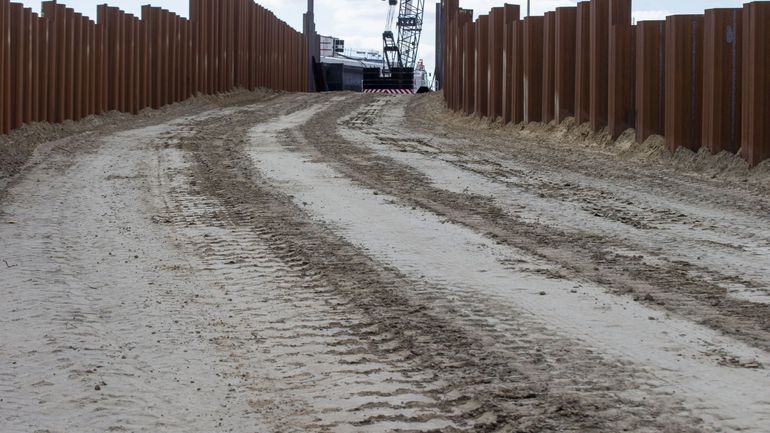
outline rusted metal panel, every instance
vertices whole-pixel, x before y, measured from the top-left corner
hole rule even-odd
[[[11,109],[11,129],[16,129],[21,127],[23,123],[23,100],[24,96],[23,87],[24,66],[23,59],[23,45],[21,42],[23,39],[23,21],[24,9],[22,5],[17,3],[10,4],[11,25],[10,46],[11,48],[9,61],[12,66],[10,78],[11,84],[11,96],[12,100]]]
[[[475,88],[475,112],[478,117],[486,117],[488,108],[488,71],[488,50],[489,28],[489,18],[486,14],[478,17],[476,24],[476,68],[475,75],[476,79]]]
[[[40,43],[38,56],[39,68],[39,74],[38,119],[41,121],[50,121],[48,115],[48,94],[50,81],[49,78],[49,56],[50,48],[48,42],[48,34],[50,23],[48,19],[41,18],[38,26],[39,38]]]
[[[84,91],[83,56],[84,52],[83,35],[83,16],[79,13],[75,13],[73,17],[74,32],[73,35],[73,42],[74,94],[72,113],[72,119],[76,121],[82,119],[82,107]]]
[[[154,63],[153,68],[155,69],[153,89],[154,95],[154,104],[153,108],[159,108],[165,104],[165,86],[166,81],[165,68],[165,60],[167,53],[165,39],[165,16],[160,8],[153,9],[153,16],[155,31],[154,40],[155,38]]]
[[[458,9],[453,16],[445,17],[448,32],[442,36],[449,43],[444,49],[447,58],[443,61],[449,69],[448,70],[449,76],[453,77],[452,82],[444,90],[447,94],[447,107],[456,111],[462,109],[462,90],[464,85],[462,73],[462,42],[458,37],[462,23],[465,18]]]
[[[67,81],[68,76],[67,71],[67,57],[68,53],[67,46],[67,30],[68,24],[65,5],[54,3],[56,24],[55,34],[56,40],[55,44],[56,48],[56,75],[55,118],[56,122],[60,123],[65,120],[67,108],[67,88],[71,81]]]
[[[82,38],[82,44],[81,48],[83,52],[81,57],[82,61],[83,87],[81,105],[81,117],[86,117],[92,113],[91,109],[92,89],[92,81],[91,60],[92,54],[91,27],[91,22],[87,17],[83,17]]]
[[[636,37],[636,141],[642,143],[653,134],[663,135],[665,131],[664,103],[665,77],[665,21],[642,21],[637,24]]]
[[[665,136],[668,147],[673,151],[681,146],[697,152],[701,145],[702,87],[703,24],[704,20],[703,15],[676,15],[667,17],[666,25],[665,100]]]
[[[127,111],[137,115],[139,111],[139,105],[137,100],[138,92],[138,76],[139,72],[138,68],[137,43],[138,34],[137,19],[132,15],[127,15],[126,24],[126,44],[127,72],[126,87]]]
[[[740,148],[741,138],[741,69],[742,56],[741,52],[742,28],[742,10],[738,8],[731,9],[711,9],[705,11],[704,20],[703,92],[703,110],[702,143],[709,148],[712,154],[716,154],[724,150],[736,154]]]
[[[99,66],[100,58],[99,53],[98,30],[97,24],[92,20],[90,27],[91,50],[91,62],[89,66],[91,77],[91,96],[89,104],[91,114],[98,114],[100,110],[99,109]]]
[[[544,17],[531,16],[524,19],[523,35],[523,121],[527,123],[532,122],[538,122],[542,120],[543,71]]]
[[[463,28],[463,80],[465,84],[463,91],[463,107],[465,114],[471,115],[475,110],[475,99],[474,95],[475,89],[475,40],[476,24],[472,22],[467,22]]]
[[[188,86],[189,82],[188,78],[189,74],[189,56],[188,43],[189,39],[188,32],[188,23],[186,19],[180,18],[179,25],[179,63],[180,71],[178,96],[180,101],[188,98],[190,94]]]
[[[164,76],[162,88],[164,92],[163,105],[167,105],[176,102],[175,97],[175,88],[176,84],[175,67],[176,60],[175,55],[175,38],[176,40],[175,28],[176,18],[174,14],[164,9],[163,12],[164,36],[163,35],[165,55],[163,60],[164,64]]]
[[[576,30],[577,8],[573,7],[561,7],[556,9],[555,60],[554,116],[557,124],[563,122],[567,117],[574,116],[575,106],[576,51]]]
[[[9,5],[7,0],[0,0],[0,134],[4,134],[10,132],[10,121],[6,116],[10,114],[10,106],[7,104],[10,100],[9,96],[10,90],[10,80],[8,68],[10,64],[7,57],[9,49],[10,25],[8,14]]]
[[[607,125],[608,95],[607,87],[608,79],[608,50],[609,28],[609,6],[610,0],[591,0],[590,15],[590,102],[589,114],[591,127],[594,131],[599,131]]]
[[[75,74],[74,54],[75,46],[75,36],[77,27],[74,16],[74,11],[70,8],[66,8],[64,18],[66,22],[65,42],[63,57],[65,70],[64,73],[65,77],[64,94],[64,118],[70,120],[74,120],[74,110]]]
[[[463,111],[465,102],[464,95],[468,83],[466,79],[464,65],[465,52],[467,48],[464,44],[463,34],[465,25],[472,20],[472,16],[467,9],[458,11],[456,19],[452,23],[452,39],[450,40],[452,44],[451,63],[447,63],[450,68],[449,75],[455,77],[453,82],[447,90],[452,101],[452,109],[456,111]],[[444,51],[449,51],[449,47]]]
[[[498,7],[490,10],[488,29],[488,57],[487,73],[488,77],[487,98],[487,115],[490,121],[495,121],[502,113],[502,94],[503,72],[504,16],[504,8]]]
[[[91,114],[90,110],[91,90],[91,77],[90,60],[91,52],[90,29],[90,21],[85,15],[82,19],[82,43],[81,48],[83,52],[81,56],[82,62],[82,71],[83,77],[82,79],[83,87],[81,103],[81,117],[86,117]]]
[[[635,58],[634,29],[631,20],[631,0],[611,0],[609,18],[609,53],[608,62],[609,66],[608,79],[608,129],[612,140],[617,139],[625,130],[634,126],[635,120],[634,114],[635,104],[635,73],[634,62]]]
[[[173,15],[164,9],[161,12],[161,25],[162,53],[161,65],[162,69],[162,78],[160,88],[162,96],[161,99],[161,105],[164,106],[173,103],[173,95],[172,91],[173,85],[172,47]]]
[[[117,74],[117,70],[119,66],[117,56],[118,52],[117,41],[117,9],[108,6],[105,11],[106,16],[104,26],[106,35],[105,40],[105,46],[106,64],[107,68],[105,81],[107,88],[106,96],[107,100],[107,110],[118,110],[118,105],[116,83],[114,78]]]
[[[454,88],[457,84],[458,79],[453,74],[453,68],[454,64],[452,56],[456,53],[453,47],[454,38],[452,33],[456,26],[456,10],[458,6],[458,2],[454,0],[448,0],[443,2],[443,6],[445,12],[442,17],[445,30],[443,36],[442,45],[444,57],[442,61],[442,65],[447,72],[449,79],[443,89],[444,99],[449,109],[456,110],[454,98]]]
[[[742,42],[743,46],[742,55],[742,108],[741,155],[752,166],[756,165],[770,157],[770,99],[770,34],[770,2],[753,2],[744,5],[742,18],[743,32]]]
[[[590,58],[590,33],[591,5],[589,1],[585,1],[577,3],[576,21],[575,52],[575,121],[577,125],[590,121],[590,67],[591,63]]]
[[[23,111],[22,118],[24,123],[31,123],[33,119],[33,109],[34,105],[33,98],[33,51],[32,28],[32,12],[31,8],[24,8],[23,12],[22,33],[22,38],[20,42],[22,49],[23,74],[22,78],[23,88]]]
[[[56,5],[53,1],[47,1],[42,3],[41,9],[42,13],[45,18],[48,36],[47,63],[47,96],[45,105],[47,122],[56,122],[57,85],[58,81],[57,56]]]
[[[543,70],[542,93],[542,114],[541,121],[547,123],[555,119],[555,79],[556,17],[555,12],[546,12],[544,16],[543,31]]]
[[[145,32],[144,22],[140,19],[136,18],[135,21],[135,53],[136,71],[134,95],[136,102],[136,113],[147,107],[146,106],[145,98],[146,92],[146,76],[145,57],[146,49],[145,45],[146,41],[144,32]]]
[[[189,5],[189,12],[191,28],[190,30],[191,48],[192,52],[190,62],[191,84],[192,94],[195,94],[200,88],[200,66],[199,62],[200,42],[200,34],[201,30],[200,25],[200,0],[190,0]]]
[[[511,95],[511,123],[518,124],[524,121],[524,27],[524,21],[514,21],[512,29],[512,78],[510,91]]]
[[[501,91],[502,93],[502,112],[501,116],[504,124],[512,122],[512,110],[513,106],[512,97],[513,93],[512,89],[513,83],[513,24],[520,19],[520,9],[518,5],[505,4],[504,8],[503,29],[504,36],[503,47],[503,79]]]
[[[127,62],[126,35],[126,23],[124,11],[116,9],[115,19],[116,21],[116,61],[115,78],[116,100],[116,109],[122,112],[127,111],[126,96]]]
[[[98,107],[97,112],[102,113],[107,111],[109,103],[107,75],[109,69],[108,62],[109,62],[107,49],[109,37],[108,34],[108,20],[109,14],[107,5],[99,5],[97,8],[97,27],[98,67]],[[146,5],[142,7],[143,12],[146,7]]]
[[[30,58],[31,74],[31,104],[30,121],[35,122],[40,121],[39,110],[40,86],[40,44],[39,21],[37,14],[33,12],[31,15],[30,28],[31,46],[31,50],[29,54]]]

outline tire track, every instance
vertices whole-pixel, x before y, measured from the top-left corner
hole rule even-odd
[[[439,143],[454,142],[451,138],[439,139],[433,144],[426,142],[421,135],[398,129],[399,111],[386,109],[383,101],[388,99],[367,96],[337,104],[337,108],[319,113],[300,128],[301,134],[319,157],[334,163],[346,176],[369,187],[397,197],[407,203],[430,210],[487,235],[494,239],[560,265],[568,277],[583,279],[597,283],[614,293],[627,294],[637,301],[678,314],[722,332],[764,350],[770,350],[770,306],[727,296],[726,286],[742,283],[733,278],[712,272],[692,264],[656,257],[652,260],[640,260],[623,244],[606,237],[583,232],[570,233],[535,222],[526,221],[500,207],[491,197],[442,189],[433,186],[431,180],[417,170],[367,148],[366,140],[409,151],[422,152],[429,155],[439,152],[450,160],[471,160],[470,169],[493,181],[503,177],[523,178],[535,189],[554,190],[538,183],[537,174],[513,173],[498,164],[488,164],[488,157],[477,161],[464,146],[436,148]],[[338,123],[342,129],[348,128],[358,133],[356,141],[350,141],[329,127]],[[600,203],[608,208],[628,207],[611,201]],[[617,220],[632,218],[613,211]],[[724,363],[737,363],[734,359],[725,358]],[[382,124],[393,126],[384,130]],[[561,190],[573,187],[561,185]],[[666,218],[662,213],[656,218]]]
[[[215,268],[224,267],[222,261],[229,257],[246,277],[227,275],[225,281],[246,285],[257,277],[259,257],[272,256],[284,264],[268,266],[270,276],[286,289],[270,301],[268,311],[291,309],[292,315],[264,319],[268,339],[275,338],[268,357],[254,358],[252,368],[273,364],[283,372],[272,391],[253,385],[268,395],[286,396],[281,417],[310,430],[393,431],[407,430],[510,431],[665,431],[673,424],[680,431],[704,431],[699,421],[687,417],[676,399],[658,389],[657,379],[636,368],[608,360],[553,333],[546,325],[498,306],[468,289],[462,293],[462,302],[447,296],[445,290],[422,281],[413,281],[375,261],[325,227],[318,224],[256,172],[244,148],[247,129],[260,121],[257,115],[242,114],[223,121],[202,122],[179,144],[192,161],[192,180],[202,195],[218,203],[216,211],[204,205],[208,226],[239,227],[224,239],[201,244]],[[277,409],[267,402],[254,402],[255,409],[270,414]],[[315,357],[322,362],[309,372],[303,358]],[[286,146],[305,146],[289,132]],[[324,379],[337,376],[345,386],[335,387]],[[283,123],[266,126],[275,132],[287,127]],[[331,370],[326,370],[340,354],[345,357]],[[253,351],[237,355],[237,360],[255,356]],[[311,395],[303,404],[296,403],[299,395]],[[231,350],[235,352],[242,342],[237,339]],[[255,320],[270,314],[249,314]],[[327,337],[315,347],[319,334]]]

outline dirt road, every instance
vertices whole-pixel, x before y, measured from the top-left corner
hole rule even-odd
[[[663,166],[599,148],[569,146],[522,133],[484,128],[437,110],[439,99],[358,95],[267,95],[246,103],[196,108],[42,143],[29,165],[5,184],[0,200],[0,428],[3,432],[284,432],[489,431],[512,432],[768,432],[770,414],[770,199],[764,183]]]

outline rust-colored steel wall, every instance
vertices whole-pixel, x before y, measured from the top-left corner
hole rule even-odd
[[[531,16],[524,19],[523,34],[523,120],[525,123],[531,122],[538,122],[542,119],[543,67],[544,17]]]
[[[555,61],[555,79],[554,98],[555,102],[554,111],[556,124],[563,122],[567,117],[574,116],[575,107],[576,52],[576,30],[577,8],[573,7],[561,7],[556,9]]]
[[[642,143],[650,136],[654,134],[663,135],[665,121],[664,114],[665,66],[665,21],[642,21],[637,24],[636,37],[636,141]]]
[[[707,145],[713,154],[722,151],[737,152],[753,166],[770,157],[770,2],[750,2],[741,9],[711,9],[700,15],[669,16],[666,21],[646,21],[631,25],[631,0],[592,0],[520,21],[518,7],[507,4],[472,22],[472,11],[465,16],[455,0],[442,0],[442,15],[448,26],[441,48],[445,65],[444,92],[448,107],[494,121],[500,115],[505,123],[562,121],[573,115],[577,125],[588,121],[595,132],[606,128],[612,140],[630,128],[636,128],[636,140],[641,143],[654,133],[664,135],[669,148],[673,150],[681,146],[694,150]]]
[[[612,140],[617,139],[625,130],[634,126],[635,90],[635,71],[634,64],[635,56],[634,29],[631,19],[631,0],[611,0],[609,15],[609,49],[608,63],[609,67],[608,78],[608,129]]]
[[[511,122],[517,124],[524,121],[524,89],[523,85],[524,81],[524,21],[514,21],[512,31],[512,48],[513,52],[512,57],[512,82],[510,91],[511,97]]]
[[[747,160],[750,165],[754,166],[766,159],[770,158],[770,94],[770,38],[770,3],[764,2],[754,2],[744,5],[742,21],[743,26],[742,75],[742,117],[741,146],[743,158]]]
[[[500,7],[492,9],[489,16],[488,33],[488,68],[487,72],[488,78],[487,115],[490,121],[495,121],[502,113],[502,102],[504,47],[504,8]]]
[[[476,35],[475,39],[476,53],[475,61],[476,67],[475,76],[476,80],[475,85],[475,111],[478,117],[483,117],[488,115],[488,62],[489,16],[483,15],[477,19]]]
[[[576,24],[575,49],[575,122],[579,125],[590,121],[590,31],[590,13],[591,5],[589,1],[586,1],[577,3]]]
[[[591,0],[590,14],[590,107],[589,113],[591,128],[597,132],[607,125],[608,81],[608,51],[609,29],[609,0]]]
[[[304,91],[306,84],[306,49],[302,35],[251,0],[190,0],[190,21],[160,8],[143,6],[141,19],[107,5],[98,5],[96,22],[55,1],[43,1],[40,16],[21,4],[0,0],[0,133],[6,133],[27,123],[39,121],[62,122],[69,119],[76,120],[110,110],[137,113],[148,106],[156,108],[186,99],[193,95],[230,91],[238,87],[251,89],[265,87],[290,91]]]
[[[512,88],[514,76],[513,71],[513,54],[513,24],[520,19],[520,9],[518,5],[505,4],[504,8],[503,37],[504,37],[503,46],[503,79],[501,91],[502,95],[502,112],[501,116],[504,124],[512,122],[512,110],[513,106],[512,99]]]
[[[724,150],[735,154],[740,148],[741,118],[741,67],[742,9],[734,9],[712,9],[705,11],[704,20],[703,90],[703,114],[702,135],[703,145],[708,147],[713,155]]]
[[[555,57],[556,19],[555,12],[546,12],[544,16],[543,29],[543,68],[542,91],[542,112],[541,121],[547,123],[552,121],[555,117],[554,111],[555,103]]]
[[[667,17],[666,24],[665,104],[665,134],[667,145],[672,151],[681,146],[696,151],[701,147],[702,82],[703,26],[704,19],[702,15],[677,15]]]

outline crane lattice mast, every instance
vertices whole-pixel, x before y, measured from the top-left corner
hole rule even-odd
[[[390,8],[386,25],[386,29],[383,35],[383,56],[385,60],[385,73],[393,68],[409,68],[414,69],[416,63],[423,23],[424,9],[424,0],[402,0],[399,7],[399,0],[388,0]],[[393,27],[393,20],[396,6],[398,6],[398,14],[396,22],[398,38],[394,38]]]

